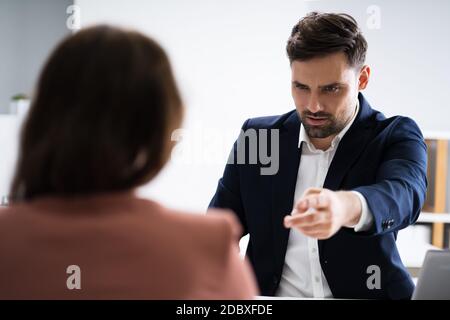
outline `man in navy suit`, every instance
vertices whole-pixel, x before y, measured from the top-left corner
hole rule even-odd
[[[414,287],[412,280],[401,260],[395,243],[398,231],[417,221],[426,193],[426,146],[419,128],[413,120],[399,116],[388,118],[372,108],[361,93],[367,86],[371,69],[364,64],[367,44],[354,19],[346,14],[311,13],[295,24],[287,45],[292,74],[292,95],[297,109],[279,116],[248,119],[244,124],[241,134],[234,146],[231,155],[210,206],[233,210],[243,226],[243,235],[250,234],[247,253],[255,272],[262,295],[328,298],[361,298],[406,299],[411,297]],[[252,161],[255,151],[271,150],[271,158],[278,160],[274,170],[267,171],[267,161]],[[253,146],[249,132],[255,135]]]

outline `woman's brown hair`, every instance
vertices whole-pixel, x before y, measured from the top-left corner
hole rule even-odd
[[[140,33],[103,25],[82,30],[64,40],[51,55],[41,74],[30,111],[22,128],[18,160],[10,195],[13,202],[27,200],[41,196],[67,196],[120,191],[124,191],[148,182],[159,172],[167,161],[173,144],[170,138],[171,132],[182,123],[182,103],[167,55],[157,43]]]

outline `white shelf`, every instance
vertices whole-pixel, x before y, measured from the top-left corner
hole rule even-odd
[[[418,222],[427,223],[450,223],[450,213],[436,213],[422,212],[418,218]]]
[[[426,139],[445,140],[450,140],[450,132],[448,131],[424,131],[423,134],[424,138]]]

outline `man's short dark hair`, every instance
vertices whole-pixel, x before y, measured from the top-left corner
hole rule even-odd
[[[364,65],[367,48],[367,43],[360,30],[355,19],[347,14],[340,14],[311,12],[294,26],[290,37],[287,44],[287,53],[291,63],[296,60],[305,61],[318,57],[322,57],[333,53],[342,52],[346,54],[350,67],[361,67]]]

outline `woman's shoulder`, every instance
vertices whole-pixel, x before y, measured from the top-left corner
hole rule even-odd
[[[201,230],[205,233],[231,239],[237,239],[241,236],[242,230],[241,226],[233,212],[225,209],[214,209],[208,210],[208,213],[204,212],[185,211],[166,208],[161,206],[161,210],[166,214],[168,220],[178,221],[177,222],[185,227],[189,227],[195,230]]]

